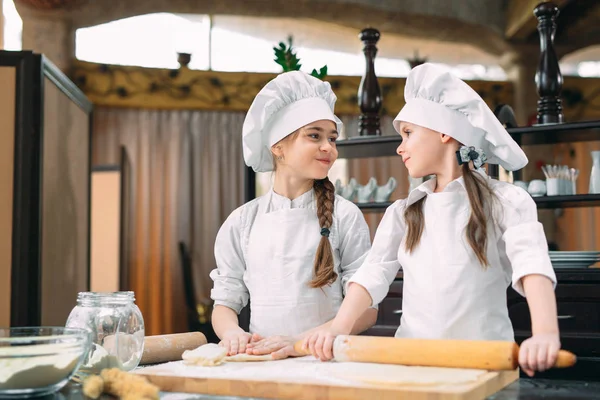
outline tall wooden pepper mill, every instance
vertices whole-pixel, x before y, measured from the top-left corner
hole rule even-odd
[[[381,90],[375,72],[374,61],[377,51],[376,44],[380,37],[380,32],[373,28],[366,28],[361,31],[359,37],[364,44],[363,52],[366,59],[366,70],[364,76],[362,77],[358,91],[358,102],[361,112],[359,119],[359,136],[375,135],[379,136],[381,135],[379,114],[382,106]]]
[[[564,123],[560,95],[562,88],[563,80],[553,43],[556,30],[556,19],[559,14],[559,9],[552,2],[545,2],[538,5],[534,10],[534,14],[538,20],[538,28],[541,54],[537,72],[535,78],[538,93],[540,97],[538,101],[537,112],[537,124]]]

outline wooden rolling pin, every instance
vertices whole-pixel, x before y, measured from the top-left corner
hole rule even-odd
[[[519,347],[516,343],[507,341],[434,340],[430,339],[411,339],[384,337],[341,335],[335,339],[333,349],[334,360],[343,362],[347,361],[392,364],[415,366],[427,366],[495,370],[515,370],[518,366],[518,359]],[[554,368],[566,368],[574,365],[576,361],[575,355],[567,351],[560,350]],[[295,342],[295,350],[300,353],[309,354],[301,348],[302,342]]]
[[[140,365],[162,363],[172,361],[181,360],[182,353],[186,350],[192,350],[208,342],[204,334],[200,332],[189,332],[187,333],[162,335],[150,336],[146,336],[144,340],[144,349]]]

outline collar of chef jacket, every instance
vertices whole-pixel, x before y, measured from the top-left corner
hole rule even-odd
[[[269,211],[277,211],[283,209],[308,208],[314,208],[314,189],[312,188],[307,191],[296,198],[292,200],[288,198],[277,193],[271,188],[268,194],[270,205],[268,208]]]
[[[410,192],[407,199],[406,206],[407,207],[426,196],[434,193],[436,182],[436,177],[430,179],[417,187]],[[465,190],[464,179],[462,176],[452,181],[444,188],[443,192],[451,192],[456,191]],[[475,172],[481,174],[487,181],[488,177],[484,170],[480,168],[480,169],[475,170]]]

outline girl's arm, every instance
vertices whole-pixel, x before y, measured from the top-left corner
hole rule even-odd
[[[522,282],[530,311],[532,332],[532,337],[524,341],[520,347],[519,362],[524,371],[530,376],[534,376],[534,371],[543,371],[550,368],[555,364],[558,353],[560,349],[560,340],[555,296],[554,291],[554,285],[552,281],[543,275],[531,274],[522,278]]]
[[[352,283],[348,289],[348,293],[342,304],[336,316],[329,327],[310,333],[303,341],[302,347],[305,351],[309,351],[315,357],[323,361],[329,360],[333,358],[333,344],[335,337],[339,335],[352,334],[353,330],[357,328],[361,322],[357,315],[364,315],[366,311],[372,303],[371,297],[366,289],[358,284]]]
[[[217,336],[221,339],[225,336],[227,332],[237,332],[244,333],[243,329],[239,325],[238,314],[233,310],[226,306],[216,305],[213,310],[211,319],[212,321],[213,328]]]
[[[335,318],[322,325],[302,333],[296,337],[296,340],[301,340],[317,332],[331,328],[339,330],[345,334],[350,334],[355,335],[363,332],[371,327],[375,324],[377,317],[377,309],[373,308],[369,308],[371,304],[371,298],[367,291],[358,284],[350,284],[346,298],[343,302]],[[360,315],[357,319],[355,315]],[[337,328],[334,324],[338,325]],[[362,311],[362,314],[358,314]]]
[[[340,334],[352,334],[362,332],[361,328],[365,325],[370,316],[369,311],[374,311],[375,321],[377,316],[377,312],[374,308],[369,308],[372,304],[371,297],[365,288],[360,285],[355,283],[351,283],[348,288],[348,292],[336,316],[331,324],[331,330]],[[366,327],[367,329],[372,325]]]
[[[215,332],[221,340],[220,344],[227,348],[229,356],[245,352],[250,335],[241,329],[238,322],[238,314],[249,301],[249,292],[244,282],[243,278],[246,267],[241,248],[241,218],[242,208],[238,208],[230,215],[221,227],[216,237],[214,253],[217,267],[210,274],[210,278],[215,282],[211,291],[211,297],[214,301],[214,307],[211,320]]]
[[[220,344],[227,349],[227,355],[233,355],[246,352],[248,343],[253,339],[251,334],[246,332],[239,326],[238,315],[236,312],[228,307],[220,305],[216,305],[213,310],[212,317],[212,324],[216,334],[221,340]]]
[[[542,371],[552,366],[555,361],[560,348],[559,331],[554,290],[556,283],[556,275],[551,262],[548,251],[547,241],[542,224],[538,221],[537,206],[529,194],[518,186],[506,185],[499,188],[499,195],[503,208],[503,217],[500,224],[506,255],[510,262],[512,269],[512,287],[520,294],[526,297],[531,315],[532,337],[524,341],[520,347],[519,362],[524,371],[531,377],[535,371]]]
[[[539,333],[549,333],[558,334],[559,331],[557,313],[556,301],[553,282],[543,275],[532,274],[526,276],[522,279],[525,293],[531,316],[531,320],[532,334],[535,335]]]

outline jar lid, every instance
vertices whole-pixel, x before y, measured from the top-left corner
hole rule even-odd
[[[120,291],[118,292],[78,292],[77,303],[86,306],[92,306],[98,304],[116,304],[114,305],[123,304],[132,304],[135,300],[134,291]]]

